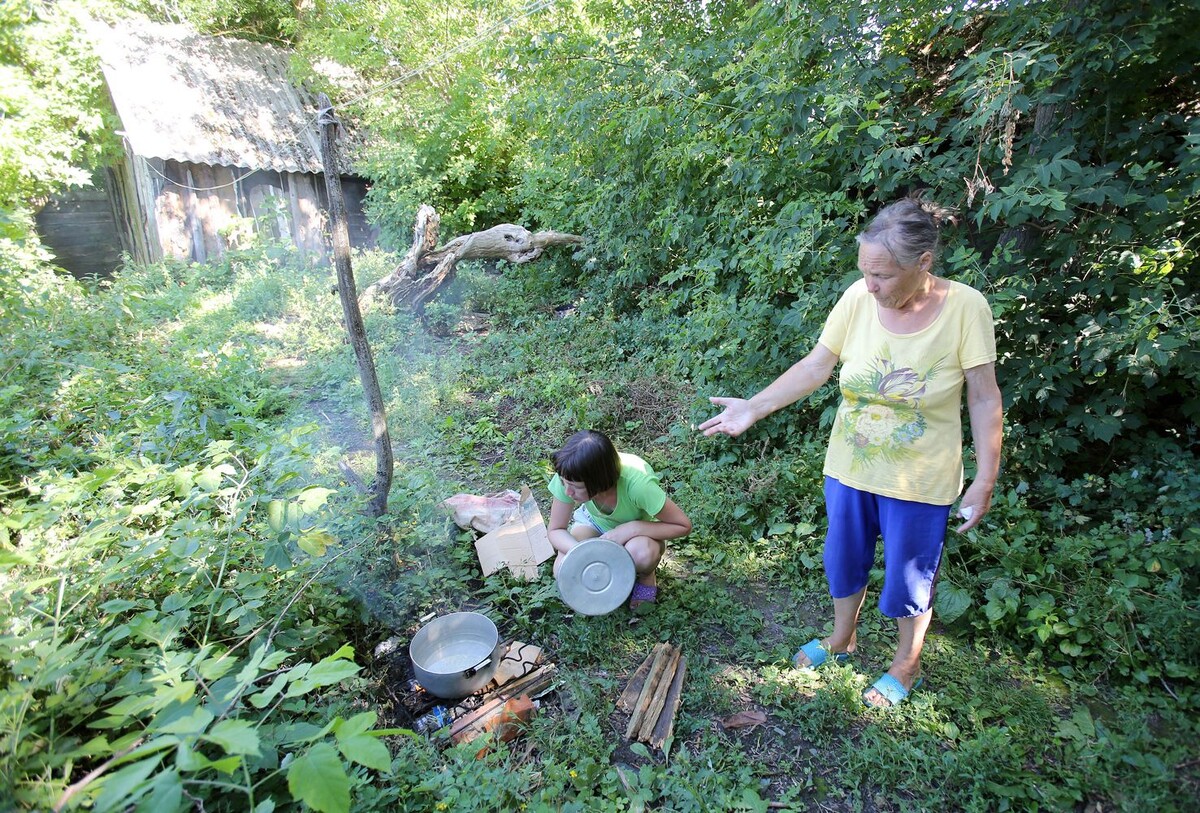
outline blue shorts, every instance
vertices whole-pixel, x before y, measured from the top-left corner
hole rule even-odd
[[[895,618],[907,618],[923,614],[930,609],[951,506],[939,506],[876,495],[849,487],[828,475],[825,479],[825,495],[829,526],[824,548],[824,565],[831,595],[836,599],[854,595],[865,588],[874,562],[877,539],[882,536],[884,543],[884,583],[878,606],[884,615]]]

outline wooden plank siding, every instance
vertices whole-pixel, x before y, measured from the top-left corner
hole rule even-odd
[[[38,230],[45,244],[57,255],[59,264],[76,276],[109,276],[120,266],[123,252],[137,262],[145,263],[167,258],[201,263],[218,260],[229,250],[246,246],[248,234],[266,228],[265,238],[285,241],[320,261],[328,257],[329,241],[324,212],[327,206],[324,182],[319,175],[204,165],[134,156],[97,176],[104,188],[77,190],[55,200],[37,215]],[[368,186],[361,178],[342,179],[348,205],[351,245],[357,248],[375,247],[379,233],[367,221],[362,208]]]
[[[121,264],[122,246],[108,193],[104,188],[79,189],[72,194],[54,200],[36,214],[36,224],[43,242],[55,256],[57,263],[79,278],[92,276],[107,277]]]

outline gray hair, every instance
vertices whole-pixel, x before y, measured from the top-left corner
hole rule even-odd
[[[954,224],[953,211],[917,197],[907,197],[891,204],[879,211],[856,240],[860,244],[867,243],[883,245],[900,266],[907,268],[914,266],[925,252],[930,252],[936,264],[941,251],[940,227],[948,221]]]

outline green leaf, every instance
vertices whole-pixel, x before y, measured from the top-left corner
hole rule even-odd
[[[260,755],[259,736],[255,727],[250,721],[234,719],[225,719],[214,726],[203,738],[220,746],[228,754],[238,754],[256,756]]]
[[[276,533],[280,533],[285,529],[287,518],[287,506],[285,502],[281,500],[273,500],[268,503],[267,510],[267,516],[268,524],[271,530]]]
[[[302,695],[315,688],[335,684],[357,673],[362,668],[350,661],[336,657],[336,654],[311,666],[304,675],[289,686],[286,696],[291,697]]]
[[[141,606],[137,603],[132,601],[121,599],[114,599],[101,604],[99,608],[107,613],[114,614],[122,612],[129,609],[135,608]]]
[[[313,513],[323,506],[326,502],[329,496],[335,493],[332,489],[314,486],[305,489],[301,492],[298,498],[298,503],[302,511],[307,514]]]
[[[634,753],[648,759],[652,759],[652,756],[646,746],[639,742],[635,742],[630,745],[630,750]]]
[[[213,467],[207,467],[196,474],[195,481],[198,486],[205,491],[211,493],[216,492],[220,487],[222,479],[225,474],[234,475],[236,471],[228,464],[223,464]]]
[[[149,793],[141,800],[136,809],[136,813],[172,813],[183,809],[182,800],[183,787],[180,775],[177,770],[171,770],[155,776],[151,783]]]
[[[347,720],[335,723],[334,731],[339,740],[351,737],[366,732],[374,725],[378,718],[377,712],[369,711],[355,715]]]
[[[264,551],[264,566],[276,568],[280,570],[287,570],[291,568],[293,563],[289,554],[285,546],[276,542],[265,544]]]
[[[377,738],[364,734],[357,734],[344,739],[339,738],[337,747],[346,758],[362,766],[384,772],[389,772],[391,768],[391,755],[386,745]]]
[[[278,741],[284,744],[299,744],[315,741],[324,737],[332,727],[332,722],[322,727],[311,723],[300,722],[284,726],[279,732]]]
[[[5,549],[0,549],[0,565],[6,566],[13,565],[21,565],[26,566],[36,564],[36,559],[30,555],[17,551]]]
[[[185,735],[202,733],[214,719],[214,714],[203,707],[196,707],[190,714],[176,718],[157,728],[158,733]]]
[[[100,780],[102,789],[94,804],[94,810],[108,810],[121,809],[133,800],[130,797],[145,784],[148,778],[161,761],[161,756],[154,756],[126,766],[105,776]]]
[[[315,557],[323,556],[328,546],[335,544],[336,540],[327,531],[312,530],[301,533],[297,541],[297,545],[306,552]]]
[[[202,770],[209,764],[209,760],[201,754],[196,751],[187,741],[179,742],[176,753],[175,765],[179,770],[189,772],[194,772]]]
[[[972,604],[971,596],[967,591],[953,584],[943,581],[937,588],[935,599],[936,614],[942,623],[951,623],[961,617]]]
[[[276,676],[270,685],[264,690],[250,696],[248,701],[256,708],[261,709],[268,705],[276,697],[286,684],[288,680],[288,673],[283,673]]]
[[[317,743],[289,766],[287,773],[288,786],[293,798],[323,813],[348,813],[350,806],[350,782],[337,751],[328,743]]]
[[[209,762],[209,766],[226,775],[231,775],[242,766],[242,757],[239,755],[232,755],[227,757]]]

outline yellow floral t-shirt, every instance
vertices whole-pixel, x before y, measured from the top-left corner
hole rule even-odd
[[[913,334],[894,334],[880,324],[876,302],[860,279],[846,291],[830,313],[818,342],[839,357],[841,401],[836,415],[823,472],[852,488],[885,496],[936,505],[950,505],[959,495],[963,486],[961,410],[965,370],[997,360],[991,310],[981,292],[953,280],[941,312],[931,325]]]

